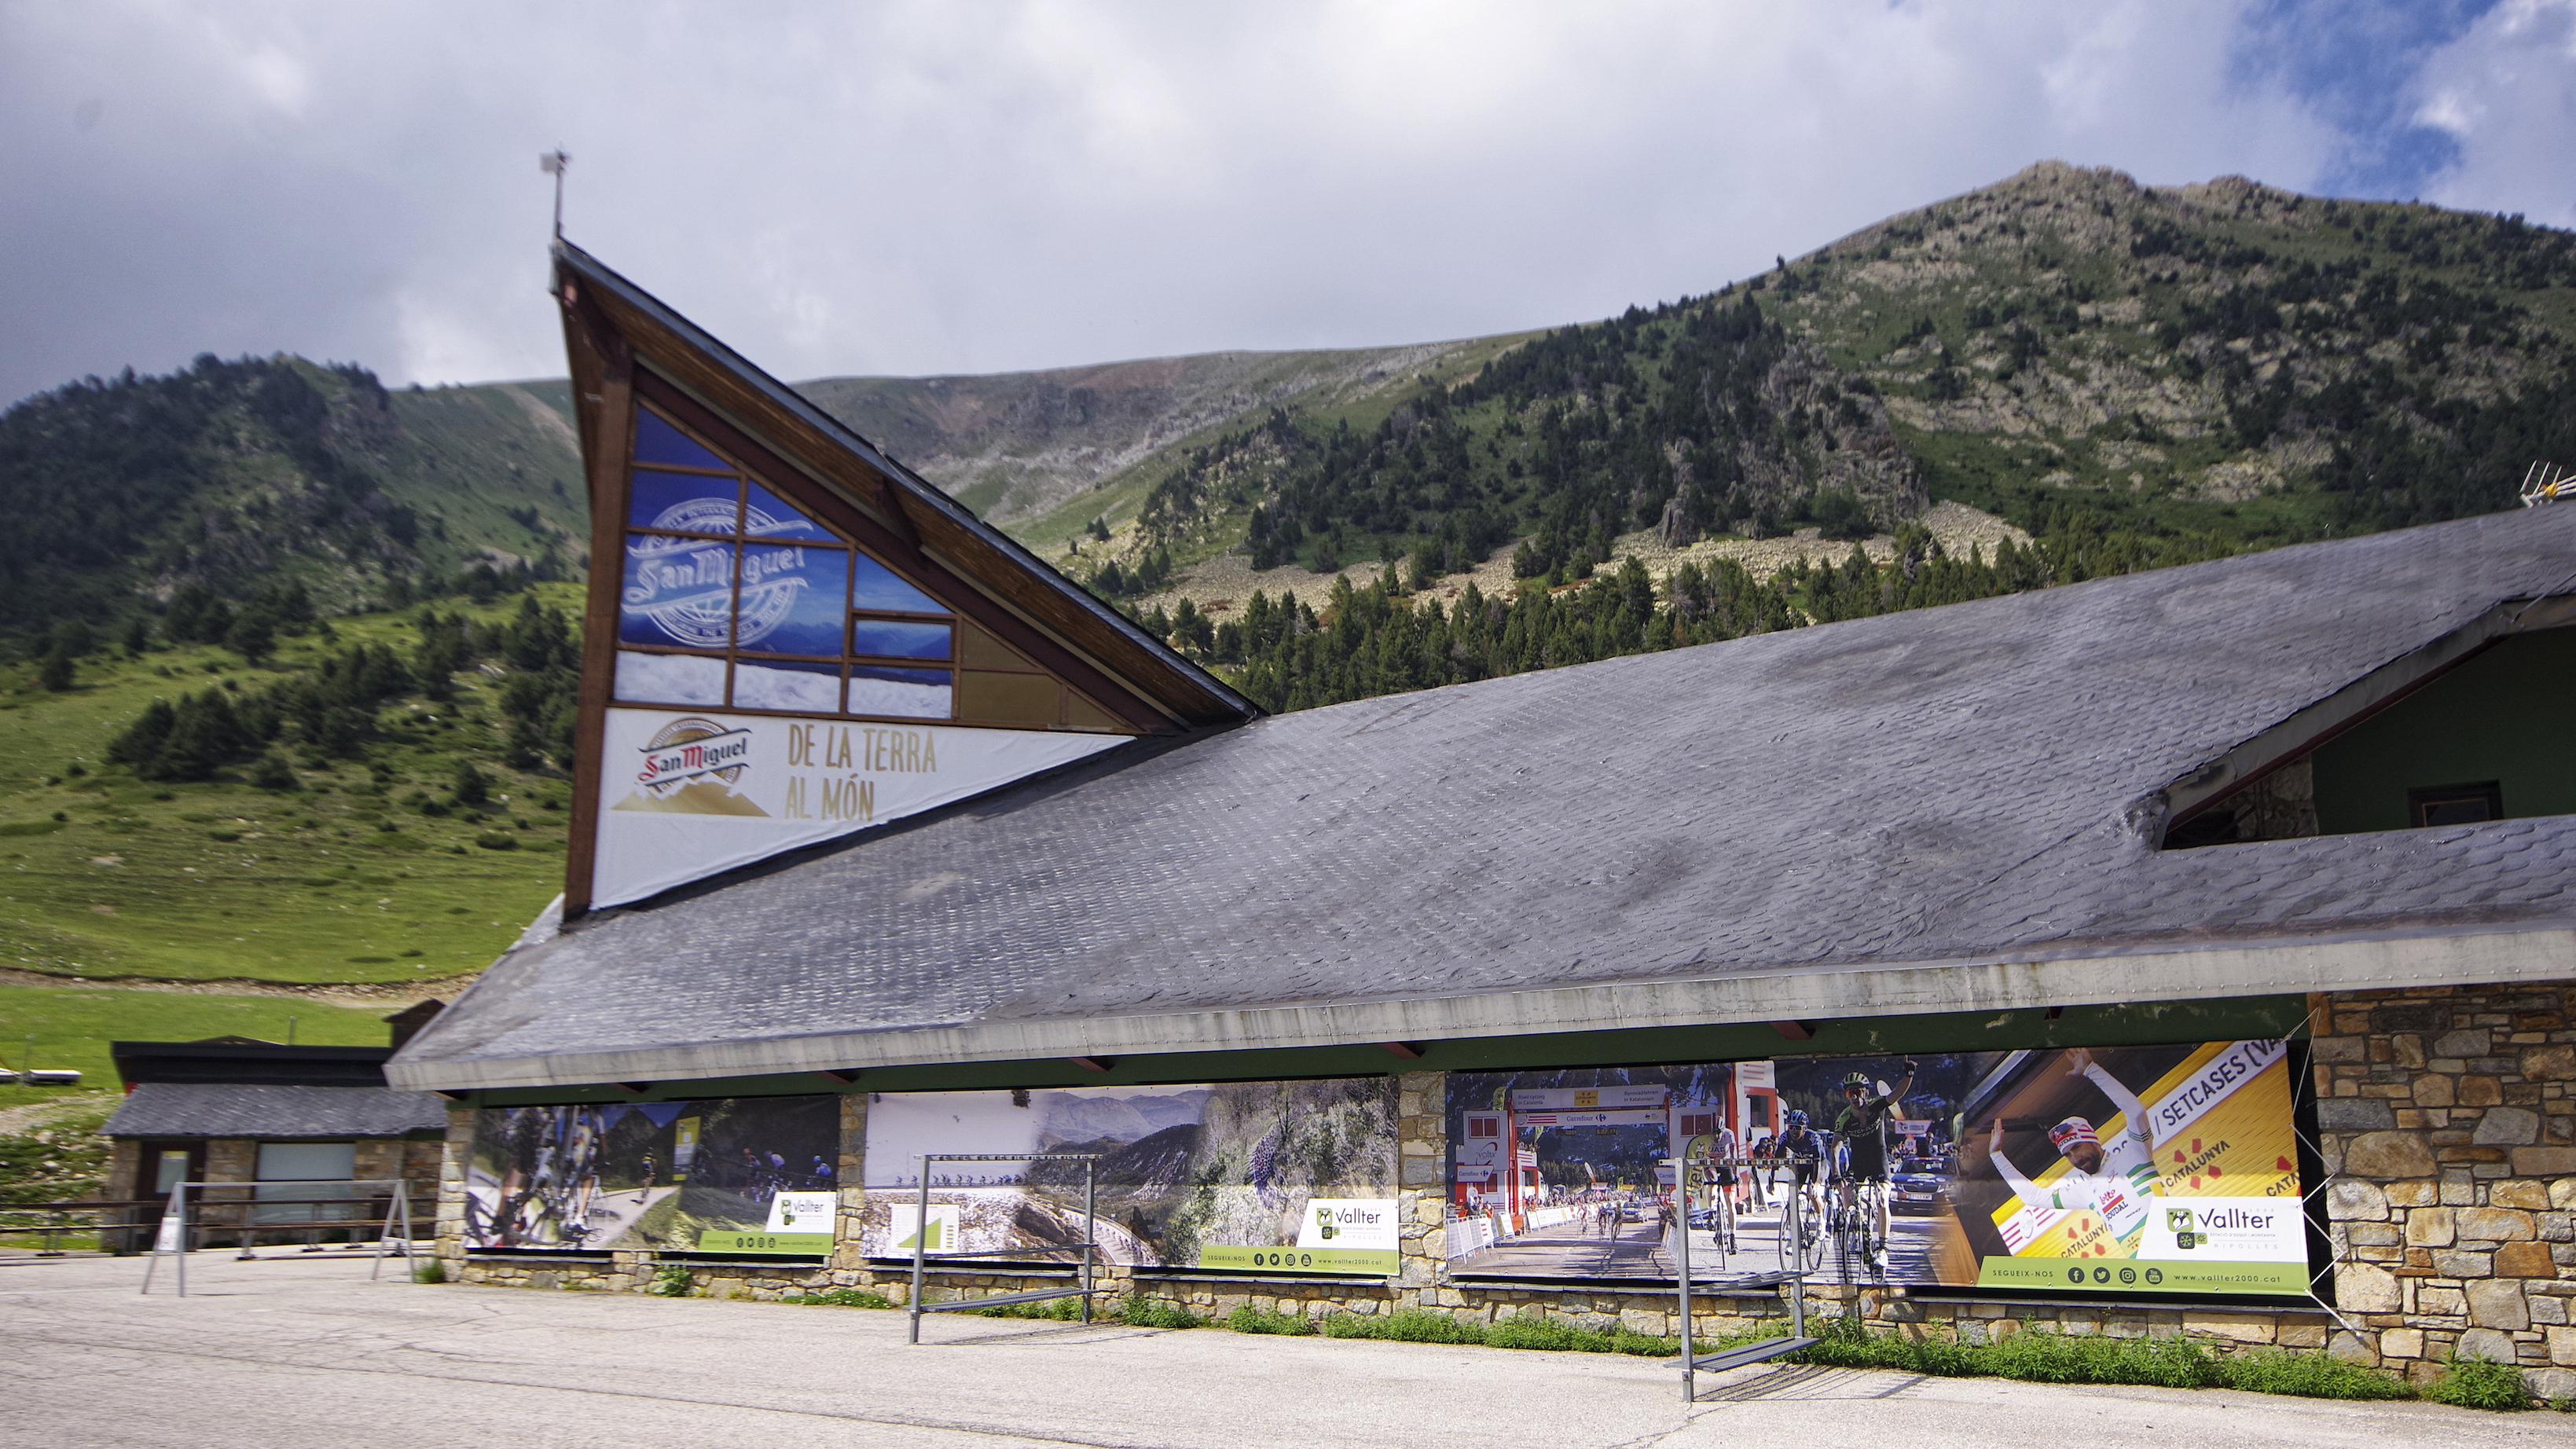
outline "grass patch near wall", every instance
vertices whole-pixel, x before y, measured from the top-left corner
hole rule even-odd
[[[867,1290],[844,1287],[821,1292],[783,1295],[777,1301],[783,1303],[799,1305],[844,1307],[892,1311],[900,1306],[882,1294]]]
[[[1223,1326],[1236,1333],[1299,1336],[1314,1334],[1317,1330],[1311,1321],[1300,1315],[1260,1310],[1248,1304],[1237,1306],[1227,1317]]]
[[[1848,1318],[1826,1324],[1819,1343],[1790,1361],[1856,1368],[1884,1368],[1944,1377],[1993,1376],[2045,1383],[2143,1385],[2180,1388],[2228,1388],[2269,1394],[2353,1400],[2427,1399],[2463,1407],[2522,1410],[2533,1402],[2517,1368],[2471,1360],[2455,1361],[2440,1380],[2422,1390],[2386,1374],[2318,1352],[2297,1352],[2273,1348],[2226,1355],[2198,1340],[2182,1338],[2115,1338],[2028,1331],[1988,1344],[1964,1344],[1871,1333]]]
[[[2528,1408],[2531,1401],[2520,1370],[2510,1365],[2475,1359],[2453,1360],[2443,1378],[2423,1390],[2422,1398],[2462,1408],[2509,1411]]]
[[[1490,1346],[1495,1348],[1636,1354],[1642,1356],[1669,1356],[1679,1353],[1678,1340],[1623,1331],[1599,1332],[1532,1317],[1513,1317],[1489,1325],[1470,1322],[1449,1314],[1408,1308],[1384,1315],[1331,1314],[1322,1321],[1322,1332],[1329,1337]]]

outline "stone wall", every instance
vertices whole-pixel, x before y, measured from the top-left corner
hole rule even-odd
[[[2321,1146],[2332,1180],[2326,1196],[2337,1260],[2336,1297],[2357,1331],[2336,1334],[2335,1352],[2427,1379],[2454,1354],[2522,1364],[2537,1391],[2555,1396],[2576,1393],[2576,1104],[2567,1086],[2576,1080],[2576,982],[2541,987],[2448,987],[2337,994],[2312,1000]]]

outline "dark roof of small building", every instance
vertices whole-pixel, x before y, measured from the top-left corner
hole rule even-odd
[[[187,1042],[113,1041],[110,1054],[122,1081],[129,1085],[151,1082],[250,1085],[340,1087],[384,1087],[384,1063],[393,1053],[393,1047],[286,1045],[239,1038],[222,1038]]]
[[[374,1087],[292,1086],[146,1082],[135,1086],[102,1129],[107,1135],[124,1137],[377,1138],[444,1130],[447,1103],[435,1093]]]
[[[405,1085],[467,1087],[682,1078],[886,1063],[1429,1038],[1697,1021],[1792,1018],[2390,984],[2423,967],[2407,943],[2437,938],[2455,968],[2512,974],[2494,938],[2544,931],[2563,975],[2576,817],[2159,851],[2168,786],[2351,683],[2522,598],[2565,592],[2576,564],[2576,506],[2450,523],[1278,716],[1191,742],[1137,742],[1069,771],[792,861],[748,870],[512,952],[394,1060],[388,1075]]]

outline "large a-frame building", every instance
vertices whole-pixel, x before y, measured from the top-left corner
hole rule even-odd
[[[468,1278],[637,1285],[676,1263],[706,1281],[894,1286],[917,1244],[1003,1253],[932,1284],[1060,1282],[1062,1242],[1100,1241],[1116,1288],[1198,1304],[1598,1315],[1669,1329],[1675,1235],[1733,1244],[1708,1329],[1774,1313],[1782,1271],[1869,1312],[1972,1338],[2003,1317],[2317,1347],[2414,1373],[2457,1351],[2522,1362],[2551,1393],[2576,1388],[2576,774],[2558,740],[2576,662],[2576,509],[2556,506],[1271,718],[619,276],[566,246],[556,260],[594,515],[579,801],[565,905],[392,1061],[390,1080],[454,1100],[442,1246]],[[1782,1214],[1806,1178],[1841,1171],[1896,1208],[1893,1224],[1811,1264]],[[937,1161],[1094,1153],[1109,1207],[1084,1221],[1059,1170],[944,1167]]]

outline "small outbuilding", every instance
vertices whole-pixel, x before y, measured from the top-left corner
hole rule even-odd
[[[110,1049],[127,1097],[101,1129],[112,1141],[104,1198],[135,1205],[121,1212],[123,1221],[139,1225],[158,1217],[146,1204],[164,1201],[180,1182],[244,1186],[196,1193],[201,1241],[278,1241],[364,1238],[372,1234],[351,1222],[382,1222],[391,1181],[406,1183],[424,1232],[435,1196],[448,1104],[435,1093],[391,1087],[383,1066],[410,1034],[436,1015],[439,1003],[429,1000],[390,1018],[394,1041],[383,1047],[285,1045],[236,1037],[187,1042],[113,1042]],[[143,1227],[122,1235],[136,1247]]]

